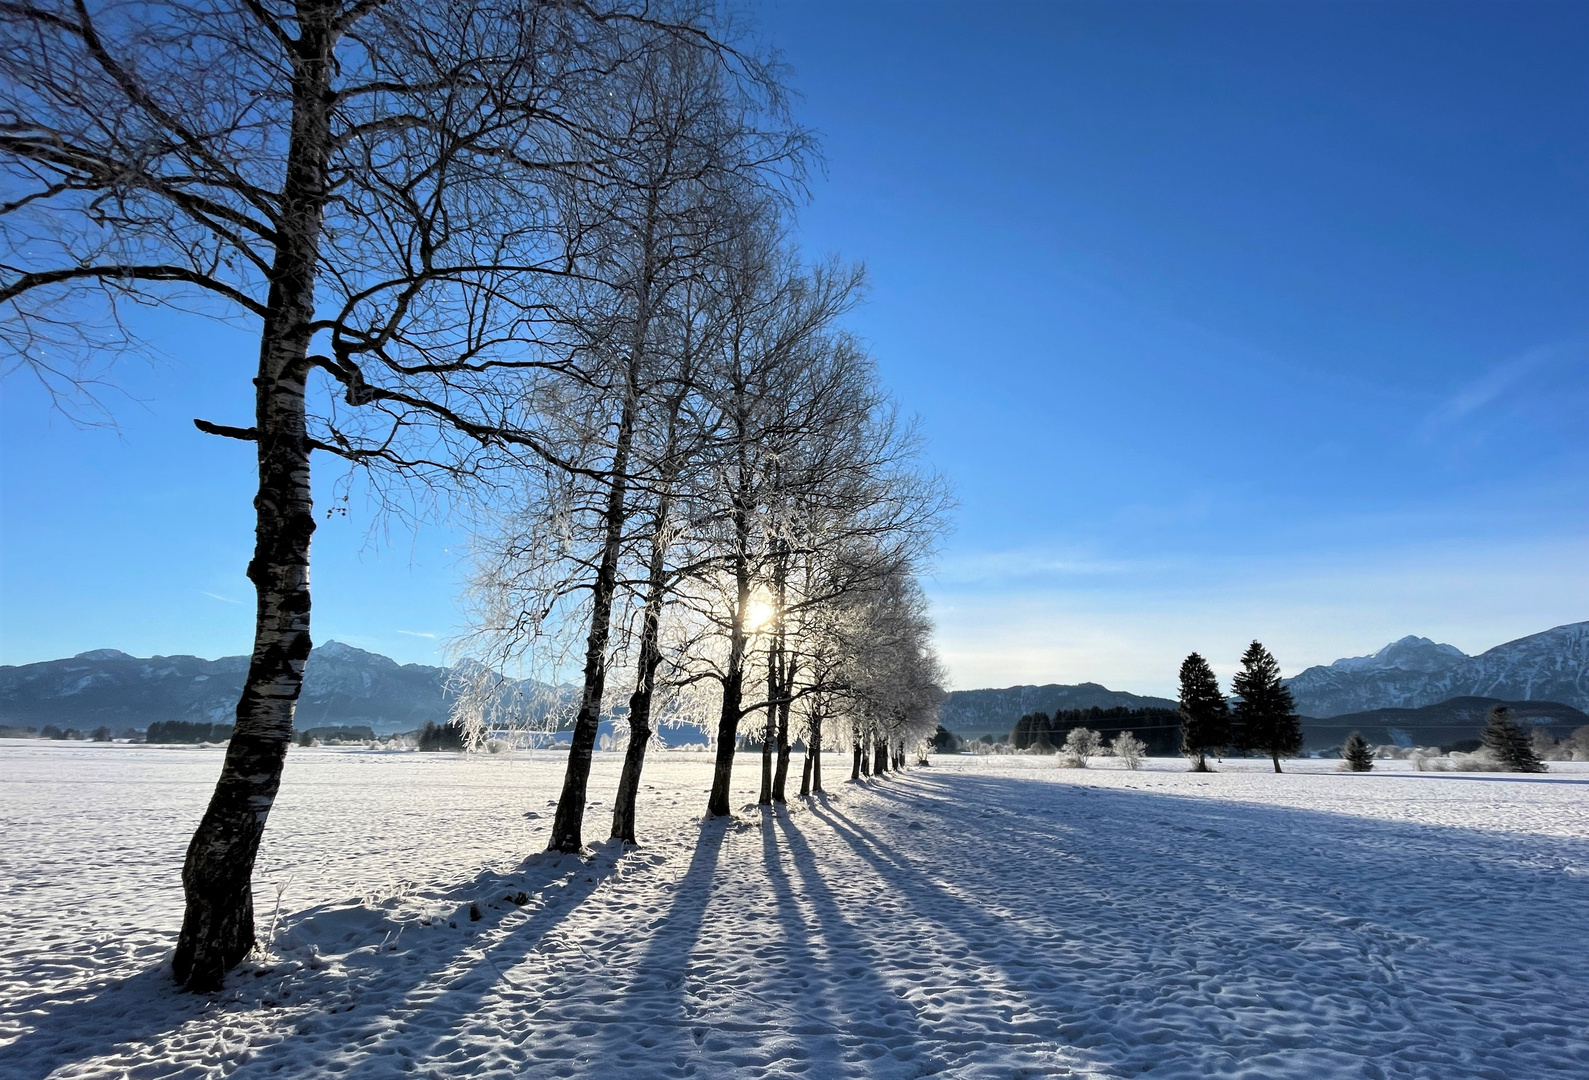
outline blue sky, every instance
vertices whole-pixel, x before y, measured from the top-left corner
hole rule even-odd
[[[1247,640],[1265,640],[1288,673],[1416,632],[1474,651],[1589,614],[1589,6],[1578,4],[967,4],[782,2],[755,8],[761,33],[782,48],[801,96],[798,117],[821,133],[827,165],[801,215],[803,246],[867,262],[872,296],[854,320],[904,407],[921,416],[933,458],[959,492],[958,526],[929,589],[956,687],[1084,680],[1151,693],[1171,690],[1178,658],[1197,648],[1228,674]],[[252,346],[246,335],[164,315],[154,325],[165,355],[120,368],[119,431],[82,430],[49,415],[27,384],[7,383],[0,418],[0,663],[20,663],[107,645],[138,653],[243,653],[249,642],[250,453],[193,431],[189,417],[244,422]],[[383,527],[355,497],[348,516],[324,521],[314,549],[315,632],[411,661],[436,661],[435,644],[454,630],[458,539],[445,526]]]

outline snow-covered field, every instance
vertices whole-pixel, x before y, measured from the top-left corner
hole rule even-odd
[[[639,851],[597,845],[586,858],[540,855],[562,769],[557,753],[482,756],[293,749],[256,880],[261,933],[275,929],[271,947],[211,999],[173,992],[164,968],[180,918],[179,862],[220,763],[216,750],[0,741],[0,1077],[554,1077],[1318,1077],[1537,1078],[1589,1076],[1589,765],[1555,764],[1545,778],[1409,773],[1397,762],[1365,775],[1334,773],[1330,762],[1297,762],[1281,777],[1254,760],[1201,777],[1168,760],[1129,774],[1110,761],[1081,773],[1032,758],[954,758],[864,787],[830,776],[832,795],[773,818],[749,806],[736,821],[700,825],[709,773],[702,754],[657,754],[648,769]],[[587,837],[604,838],[619,762],[600,756]],[[741,759],[739,804],[753,802],[754,759]]]

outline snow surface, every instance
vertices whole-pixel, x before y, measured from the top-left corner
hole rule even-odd
[[[252,960],[212,998],[174,992],[166,966],[181,911],[177,869],[220,763],[218,750],[0,741],[0,1078],[67,1077],[1030,1077],[1315,1077],[1540,1078],[1589,1076],[1589,765],[1553,763],[1547,777],[1409,773],[1387,761],[1368,774],[1334,773],[1332,763],[1227,762],[1211,777],[1159,759],[1133,774],[1106,760],[1083,772],[1034,758],[953,758],[872,784],[831,783],[833,795],[775,817],[748,806],[735,821],[700,824],[709,774],[704,754],[659,753],[648,767],[639,851],[598,844],[585,857],[539,855],[563,767],[557,751],[475,756],[294,748],[255,883],[261,934],[281,903],[269,954]],[[587,838],[605,836],[619,759],[598,754]],[[756,759],[743,757],[737,803],[752,802]]]

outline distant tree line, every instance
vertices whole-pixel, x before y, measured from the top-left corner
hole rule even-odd
[[[1180,748],[1182,723],[1178,710],[1149,707],[1141,708],[1119,707],[1107,708],[1093,707],[1085,709],[1058,710],[1051,716],[1043,711],[1022,715],[1009,736],[1014,749],[1053,753],[1064,747],[1071,731],[1080,728],[1092,729],[1105,739],[1127,732],[1135,733],[1146,748],[1144,752],[1151,756],[1167,756],[1176,754]]]
[[[145,737],[146,743],[176,743],[181,744],[222,743],[230,740],[234,729],[233,724],[181,721],[162,721],[149,724]]]
[[[418,734],[417,744],[419,751],[461,751],[469,747],[468,730],[464,723],[457,721],[450,721],[440,725],[428,721]]]

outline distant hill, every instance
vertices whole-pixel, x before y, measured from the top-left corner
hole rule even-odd
[[[18,666],[0,666],[0,726],[42,727],[46,724],[88,730],[103,724],[118,732],[163,721],[231,723],[248,665],[248,657],[235,656],[209,660],[186,655],[139,658],[114,650],[95,650],[71,658]],[[295,728],[366,726],[379,733],[413,730],[428,721],[442,723],[449,717],[448,668],[413,664],[401,665],[386,657],[332,641],[313,650],[306,666],[304,687],[295,718]]]
[[[1412,635],[1392,643],[1370,656],[1347,658],[1309,668],[1287,681],[1301,714],[1327,718],[1388,708],[1417,709],[1458,698],[1475,697],[1528,702],[1560,702],[1580,710],[1589,709],[1589,621],[1561,626],[1503,644],[1473,657],[1452,646]]]
[[[1098,708],[1177,708],[1177,703],[1167,699],[1114,691],[1093,682],[1074,685],[1017,686],[1000,689],[959,690],[950,692],[940,711],[940,724],[963,737],[975,737],[985,733],[1008,734],[1022,715],[1037,712],[1052,714],[1060,710]]]
[[[1571,706],[1554,702],[1522,701],[1502,701],[1493,698],[1464,696],[1420,708],[1386,708],[1322,719],[1302,717],[1307,749],[1337,748],[1351,731],[1360,731],[1371,744],[1439,746],[1477,738],[1490,708],[1498,704],[1506,705],[1512,712],[1514,719],[1526,725],[1544,727],[1557,739],[1564,738],[1580,727],[1589,726],[1589,714]]]

